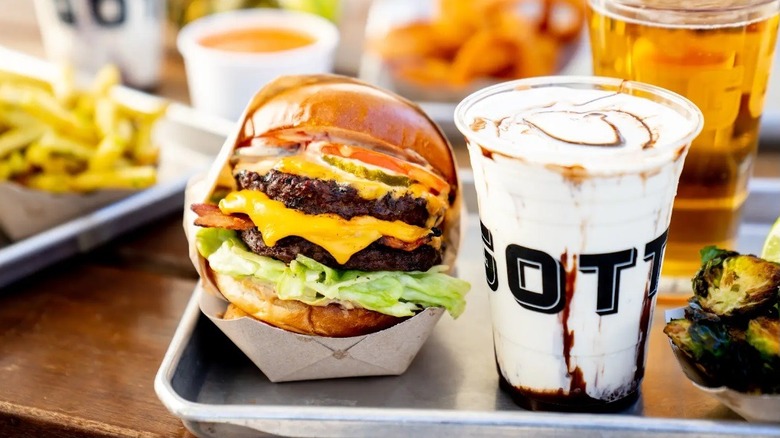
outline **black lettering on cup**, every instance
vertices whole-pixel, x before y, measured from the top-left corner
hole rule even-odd
[[[654,240],[646,244],[644,252],[645,252],[644,261],[651,263],[650,278],[650,284],[648,293],[648,297],[653,297],[657,292],[660,275],[660,271],[662,263],[664,249],[666,245],[668,234],[668,229]]]
[[[484,246],[485,270],[487,283],[491,290],[496,291],[498,288],[499,283],[496,262],[493,252],[494,247],[492,234],[480,220],[481,233]]]
[[[64,23],[71,25],[75,24],[76,19],[74,14],[72,5],[70,0],[52,0],[54,4],[57,14],[60,20]]]
[[[555,314],[562,310],[565,304],[563,297],[563,289],[565,282],[564,271],[559,262],[544,252],[512,244],[506,247],[506,260],[508,276],[508,286],[518,304],[530,310],[550,314]],[[535,291],[528,288],[527,275],[541,275],[542,291]]]
[[[90,5],[92,16],[96,23],[105,27],[114,27],[119,26],[125,22],[127,13],[125,0],[90,0]]]
[[[637,251],[634,247],[630,249],[611,253],[593,254],[582,254],[580,257],[579,270],[584,273],[593,273],[597,274],[597,306],[596,313],[602,316],[617,313],[619,301],[621,271],[636,266]]]

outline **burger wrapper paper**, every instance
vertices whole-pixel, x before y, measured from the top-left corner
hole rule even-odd
[[[697,388],[710,395],[729,408],[747,420],[753,422],[780,422],[780,395],[763,395],[743,393],[723,386],[714,386],[708,381],[707,377],[700,372],[692,361],[670,341],[673,352],[683,372],[693,384]],[[684,317],[684,308],[678,308],[665,311],[665,321],[669,323],[670,320]]]
[[[428,308],[413,317],[387,329],[367,335],[343,338],[331,338],[297,334],[274,327],[249,317],[227,320],[221,319],[228,306],[226,301],[211,294],[201,292],[199,303],[202,312],[273,382],[280,382],[362,376],[400,375],[406,370],[444,312],[442,308]]]

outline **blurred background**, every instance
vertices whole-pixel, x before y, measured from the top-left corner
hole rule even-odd
[[[339,38],[328,70],[358,77],[395,91],[421,104],[456,142],[461,143],[451,123],[453,105],[470,92],[495,82],[522,77],[555,74],[590,74],[590,57],[585,24],[585,0],[524,2],[445,0],[428,1],[400,0],[40,0],[32,1],[0,0],[0,46],[40,57],[80,64],[93,71],[106,62],[118,63],[125,83],[168,98],[201,107],[202,111],[210,111],[215,106],[193,103],[193,72],[187,70],[176,40],[184,27],[204,17],[228,11],[261,7],[302,11],[320,16],[335,25]],[[763,148],[780,147],[780,74],[772,74],[767,97],[763,134]],[[257,58],[259,64],[272,64],[274,58]],[[212,83],[220,82],[210,76]]]

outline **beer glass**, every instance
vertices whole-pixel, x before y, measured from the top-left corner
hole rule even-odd
[[[704,128],[692,145],[681,176],[675,201],[663,272],[667,276],[692,276],[699,266],[698,250],[707,245],[733,248],[756,152],[760,119],[777,36],[778,22],[778,0],[693,0],[689,1],[655,0],[589,0],[589,24],[595,74],[645,82],[677,92],[693,101],[704,114]]]

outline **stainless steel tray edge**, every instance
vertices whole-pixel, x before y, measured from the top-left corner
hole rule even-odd
[[[201,289],[198,285],[193,293],[186,307],[159,368],[154,379],[154,388],[156,393],[165,406],[173,413],[181,418],[190,418],[197,409],[197,405],[187,401],[173,390],[172,379],[188,341],[192,334],[200,313],[198,302]]]
[[[118,235],[158,218],[172,211],[183,203],[183,192],[186,185],[186,177],[137,194],[136,194],[89,214],[60,225],[5,248],[0,254],[0,287],[7,285],[36,271],[78,253],[88,251]],[[131,214],[135,214],[132,221],[121,221]]]

